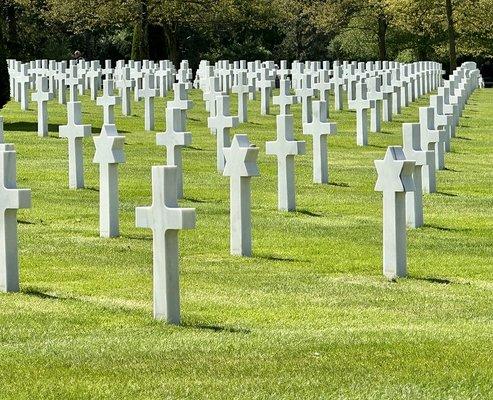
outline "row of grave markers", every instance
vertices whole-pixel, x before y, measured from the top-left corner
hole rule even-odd
[[[436,192],[436,171],[444,168],[444,153],[450,151],[450,144],[467,101],[473,91],[480,86],[481,78],[475,63],[467,62],[456,69],[444,86],[438,88],[438,94],[430,96],[430,106],[419,108],[419,123],[403,123],[403,146],[389,146],[383,160],[375,160],[375,166],[379,175],[374,190],[383,192],[383,274],[390,279],[407,276],[407,250],[406,227],[417,228],[424,225],[422,194]]]
[[[177,199],[183,196],[183,183],[181,165],[181,148],[190,144],[192,135],[186,131],[186,112],[192,105],[186,92],[191,88],[189,73],[183,75],[184,81],[173,84],[175,99],[169,102],[166,112],[166,132],[157,134],[156,143],[167,147],[167,167],[152,167],[153,200],[151,207],[139,207],[136,211],[136,225],[153,229],[154,273],[154,314],[156,318],[179,323],[178,247],[177,234],[180,229],[194,228],[195,210],[178,208]],[[207,123],[217,137],[217,170],[230,178],[231,254],[251,255],[250,178],[259,174],[256,162],[259,150],[251,145],[246,135],[236,135],[230,144],[229,129],[239,124],[239,117],[230,116],[228,87],[235,91],[235,77],[245,74],[221,74],[224,69],[208,79],[210,97],[206,97],[207,89],[202,86],[207,107],[212,114]],[[293,129],[293,116],[289,114],[291,105],[305,98],[303,109],[311,111],[304,116],[303,133],[314,135],[314,182],[328,183],[327,136],[336,132],[336,125],[327,121],[328,95],[320,90],[320,100],[311,102],[313,95],[300,94],[295,96],[290,94],[290,81],[281,66],[280,94],[272,100],[281,107],[277,119],[277,140],[266,144],[267,153],[278,157],[278,197],[280,210],[295,210],[294,169],[294,156],[304,152],[306,143],[294,140]],[[419,147],[428,148],[424,165],[420,157],[423,191],[434,192],[434,168],[443,168],[443,158],[439,151],[450,149],[449,142],[468,96],[481,82],[475,66],[466,64],[456,71],[432,102],[432,107],[420,112],[420,124],[405,129],[404,146],[418,152]],[[114,108],[121,97],[114,95],[114,70],[107,69],[107,78],[103,83],[103,96],[95,98],[104,111],[104,122],[100,136],[94,138],[96,149],[94,161],[100,164],[100,232],[103,237],[118,236],[118,163],[124,162],[123,137],[118,134],[114,119]],[[402,160],[401,152],[393,147],[387,154],[383,168],[377,163],[379,178],[376,188],[384,192],[384,227],[392,225],[393,229],[384,230],[384,272],[387,277],[402,276],[402,230],[399,224],[402,205],[393,206],[395,223],[385,223],[385,210],[393,211],[389,203],[391,188],[397,193],[401,188],[410,191],[411,186],[401,173],[397,174],[404,180],[399,183],[384,183],[394,178],[391,161]],[[81,124],[81,103],[77,101],[78,88],[83,84],[84,78],[77,78],[77,66],[72,64],[72,73],[67,81],[70,88],[70,100],[67,104],[68,124],[60,127],[60,136],[69,138],[69,181],[72,188],[83,187],[82,138],[90,135],[91,126]],[[18,269],[17,258],[12,256],[10,266],[1,269],[7,271],[4,291],[18,290]],[[378,84],[383,75],[376,73],[363,73],[355,80],[348,80],[347,93],[351,105],[350,87],[356,86],[360,94],[367,79]],[[440,82],[438,75],[438,68],[423,69],[423,82],[430,81],[428,85],[412,85],[426,92],[435,88]],[[308,87],[309,75],[299,72],[304,64],[295,62],[292,67],[292,83],[301,90]],[[18,202],[9,203],[13,210],[29,205],[26,192],[15,191]],[[151,102],[155,94],[144,93],[153,81],[151,73],[144,73],[142,95]],[[413,196],[415,208],[407,206],[408,211],[414,209],[415,226],[420,219],[419,208],[420,197],[415,192]],[[394,260],[399,260],[393,267],[389,267],[388,247],[395,250]],[[36,88],[46,88],[47,77],[39,73]],[[393,237],[395,245],[390,245],[389,232],[399,232],[399,237]],[[15,154],[12,145],[6,145],[4,153]],[[146,125],[154,120],[149,111],[146,115]],[[204,82],[198,73],[197,86]],[[420,179],[414,172],[413,185]],[[315,64],[307,63],[312,72]],[[435,124],[448,127],[441,130]],[[407,161],[405,171],[411,170]]]

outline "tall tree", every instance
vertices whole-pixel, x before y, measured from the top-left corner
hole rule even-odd
[[[0,19],[0,109],[9,101],[10,97],[10,88],[8,68],[5,53],[4,43],[3,36],[3,26],[4,24],[2,19]]]

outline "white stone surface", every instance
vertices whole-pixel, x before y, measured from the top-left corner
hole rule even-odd
[[[412,176],[414,169],[414,161],[407,160],[402,148],[397,146],[389,146],[383,160],[375,160],[375,165],[378,174],[378,178],[374,190],[383,192],[383,274],[389,279],[394,279],[398,277],[405,277],[407,274],[407,250],[405,197],[405,193],[414,190],[414,182]]]
[[[221,95],[216,98],[216,116],[208,118],[208,127],[212,129],[216,132],[216,154],[217,168],[218,172],[223,172],[225,163],[224,154],[223,149],[229,147],[230,143],[230,138],[229,133],[231,128],[237,127],[239,123],[238,117],[230,115],[230,99],[229,95]]]
[[[154,76],[151,72],[144,75],[142,90],[141,88],[139,91],[139,96],[145,100],[144,107],[145,130],[150,131],[154,130],[155,126],[155,111],[154,102],[156,95],[156,90],[154,87]]]
[[[291,80],[280,80],[280,91],[278,96],[273,96],[273,104],[279,105],[280,111],[280,115],[288,115],[292,113],[290,107],[298,102],[298,97],[290,94],[291,90]]]
[[[277,127],[277,140],[266,143],[266,154],[277,156],[278,174],[278,209],[282,211],[294,211],[296,208],[295,169],[294,157],[305,153],[306,145],[305,141],[298,141],[294,139],[293,120],[293,115],[289,115],[281,114],[276,117]]]
[[[163,320],[171,324],[180,324],[179,266],[178,235],[180,229],[193,229],[195,225],[195,209],[187,208],[179,208],[177,201],[176,188],[176,176],[177,168],[173,166],[153,166],[152,171],[152,206],[136,208],[136,227],[149,228],[153,230],[153,307],[154,319]]]
[[[124,146],[124,137],[118,134],[115,124],[104,124],[102,128],[100,136],[93,138],[96,149],[93,162],[99,164],[100,174],[100,184],[99,188],[100,208],[99,220],[100,222],[100,237],[115,237],[119,236],[119,205],[118,182],[118,163],[125,163]],[[105,83],[111,81],[106,79]]]
[[[19,286],[18,241],[17,234],[17,210],[23,208],[31,208],[31,191],[28,189],[17,189],[16,180],[16,153],[12,144],[0,144],[0,292],[19,292]]]
[[[423,203],[422,198],[423,194],[422,187],[422,168],[434,162],[434,155],[432,151],[425,151],[421,150],[420,135],[420,127],[419,123],[403,123],[403,149],[406,159],[415,161],[415,166],[412,174],[415,188],[413,192],[406,192],[406,217],[407,227],[416,228],[423,226],[424,221],[423,214]]]
[[[83,125],[82,122],[81,102],[67,102],[67,110],[68,120],[67,125],[59,126],[59,137],[68,139],[69,176],[69,188],[73,189],[84,188],[83,158],[83,138],[91,136],[91,125]]]
[[[324,184],[329,182],[328,157],[328,149],[327,147],[328,135],[333,135],[337,133],[337,127],[335,123],[328,122],[328,104],[324,101],[313,101],[313,115],[312,122],[303,124],[303,134],[312,136],[313,148],[313,179],[314,183],[320,183]]]
[[[166,110],[166,131],[163,133],[158,133],[156,136],[156,144],[162,146],[166,146],[166,157],[167,165],[177,167],[176,179],[177,185],[177,195],[178,199],[183,198],[183,177],[182,154],[182,148],[186,146],[190,146],[192,141],[192,136],[190,132],[185,132],[182,123],[181,110],[176,108],[168,107]]]
[[[103,107],[103,125],[115,124],[115,116],[114,109],[116,105],[121,103],[121,97],[114,95],[114,81],[111,79],[106,79],[103,83],[103,95],[97,98],[97,105]]]
[[[230,250],[232,255],[251,256],[252,252],[251,211],[251,194],[250,183],[251,177],[259,175],[257,160],[259,152],[258,148],[250,144],[247,135],[235,135],[230,147],[224,148],[224,152],[226,163],[223,174],[230,177]]]
[[[248,84],[247,72],[243,70],[239,75],[237,84],[233,85],[232,90],[233,93],[237,93],[238,97],[238,117],[240,123],[244,123],[248,121],[248,104],[249,92],[253,91],[253,87]]]

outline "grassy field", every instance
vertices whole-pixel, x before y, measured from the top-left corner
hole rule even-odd
[[[376,175],[372,160],[382,158],[388,145],[402,144],[401,123],[418,121],[418,107],[429,104],[426,96],[402,112],[392,123],[384,123],[382,133],[370,134],[369,147],[356,147],[355,114],[346,110],[329,115],[338,125],[339,135],[329,138],[330,186],[311,183],[311,138],[302,136],[300,105],[294,107],[297,139],[307,140],[307,155],[296,158],[298,212],[277,212],[276,158],[265,155],[265,141],[274,139],[276,106],[268,117],[259,116],[260,101],[250,102],[250,122],[233,131],[249,134],[250,141],[260,146],[260,177],[252,179],[253,258],[229,256],[229,183],[215,171],[215,140],[206,127],[207,114],[199,90],[191,93],[195,106],[189,114],[189,128],[193,136],[193,147],[184,150],[185,198],[180,205],[197,209],[197,228],[180,234],[182,327],[171,326],[152,320],[152,231],[135,228],[134,207],[151,204],[151,166],[165,164],[165,149],[155,145],[155,134],[143,131],[143,104],[135,104],[133,117],[123,117],[117,108],[117,128],[125,135],[127,163],[120,166],[121,238],[100,239],[98,229],[98,166],[91,163],[95,148],[91,139],[85,141],[86,190],[68,190],[67,140],[58,138],[58,126],[66,122],[65,107],[49,102],[50,138],[41,139],[36,136],[36,105],[32,103],[28,112],[21,112],[19,104],[11,102],[0,112],[5,118],[6,141],[16,143],[19,187],[32,189],[33,208],[18,212],[21,268],[21,294],[0,294],[0,398],[5,399],[66,399],[70,398],[159,399],[484,399],[493,398],[493,95],[492,89],[477,91],[470,100],[446,160],[447,170],[438,172],[436,194],[424,195],[425,227],[408,232],[408,278],[390,283],[382,277],[382,195],[373,191]],[[83,97],[84,123],[92,123],[94,135],[100,133],[102,109]],[[164,129],[164,100],[156,100],[157,130]]]

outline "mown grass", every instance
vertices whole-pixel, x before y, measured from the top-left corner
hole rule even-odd
[[[58,125],[66,123],[65,108],[52,101],[49,106],[50,138],[36,137],[36,107],[22,113],[18,104],[11,102],[3,111],[7,142],[16,143],[19,187],[32,188],[33,208],[18,212],[22,293],[0,295],[0,393],[2,398],[105,398],[380,399],[480,399],[493,397],[493,136],[492,90],[480,90],[472,95],[446,161],[448,170],[438,172],[438,193],[425,196],[425,227],[408,232],[408,278],[390,284],[381,274],[381,194],[373,191],[376,175],[372,160],[383,157],[387,145],[401,144],[401,123],[417,121],[418,107],[429,104],[425,96],[390,123],[384,123],[382,133],[371,134],[368,148],[355,146],[355,113],[331,111],[331,120],[338,123],[339,136],[329,138],[330,186],[311,183],[311,137],[302,137],[300,105],[294,107],[297,139],[307,140],[307,155],[296,158],[298,212],[277,212],[275,157],[265,155],[265,142],[275,137],[275,106],[270,116],[259,116],[259,100],[250,103],[250,122],[233,131],[245,133],[260,147],[260,177],[252,179],[254,258],[229,256],[229,181],[215,172],[215,140],[206,127],[207,114],[199,91],[190,94],[196,106],[189,114],[189,129],[193,135],[193,147],[184,150],[185,198],[180,205],[197,209],[197,229],[180,234],[182,327],[171,326],[152,320],[151,231],[134,228],[134,207],[150,204],[150,166],[164,164],[164,149],[155,145],[155,134],[143,131],[143,104],[135,104],[133,117],[122,117],[118,108],[117,128],[125,135],[127,164],[120,166],[121,238],[101,239],[98,232],[98,166],[92,163],[93,140],[85,140],[85,173],[87,190],[68,190],[66,141],[57,137]],[[102,122],[102,110],[83,97],[84,120],[98,135]],[[164,99],[156,101],[157,129],[164,129]]]

